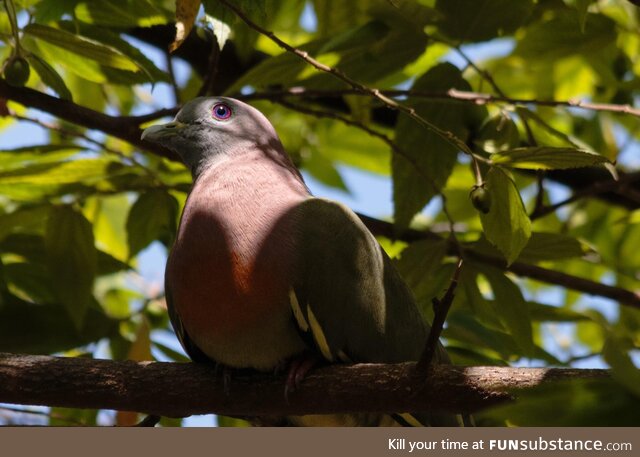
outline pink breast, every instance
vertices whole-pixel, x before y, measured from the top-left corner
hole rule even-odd
[[[217,208],[214,212],[210,201],[205,203],[202,197],[193,197],[184,212],[179,232],[167,265],[167,281],[171,286],[172,302],[187,331],[196,341],[205,339],[214,343],[259,326],[269,314],[289,306],[288,300],[295,250],[289,233],[291,224],[287,219],[289,211],[295,202],[272,209],[268,212],[269,218],[260,217],[264,208],[241,213],[251,215],[251,219],[242,220],[229,218],[229,208]]]

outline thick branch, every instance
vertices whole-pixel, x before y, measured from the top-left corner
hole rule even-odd
[[[281,415],[300,415],[314,413],[382,412],[407,412],[431,409],[461,412],[470,412],[512,399],[513,389],[528,389],[543,383],[562,380],[604,378],[609,376],[608,370],[594,370],[527,368],[434,366],[426,385],[416,373],[414,363],[383,365],[378,364],[336,365],[313,370],[286,402],[284,396],[284,378],[268,374],[234,373],[226,393],[221,377],[215,378],[215,369],[211,366],[195,364],[118,361],[5,354],[0,354],[0,402],[79,408],[127,410],[174,417],[211,413],[238,416]]]
[[[116,137],[161,156],[175,160],[179,160],[171,151],[145,141],[141,140],[141,130],[138,123],[132,122],[127,118],[111,116],[53,96],[25,87],[11,87],[4,80],[0,79],[0,97],[17,102],[25,106],[45,112],[67,121],[87,128],[101,131],[109,135]]]

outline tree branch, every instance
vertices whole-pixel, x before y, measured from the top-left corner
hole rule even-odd
[[[390,364],[333,365],[313,370],[286,402],[284,396],[284,377],[252,372],[235,372],[226,393],[221,378],[216,378],[213,366],[189,363],[138,362],[5,354],[0,353],[0,402],[78,408],[126,410],[173,417],[212,413],[236,416],[327,414],[357,412],[416,412],[430,409],[457,412],[471,412],[513,399],[513,389],[527,389],[549,382],[574,379],[598,379],[610,377],[607,370],[588,370],[544,368],[473,367],[434,366],[426,383],[416,375],[415,363]]]
[[[490,265],[503,270],[512,272],[519,276],[531,278],[545,283],[557,285],[590,295],[599,296],[613,300],[625,305],[640,308],[640,294],[623,288],[603,284],[587,279],[561,272],[521,262],[515,262],[508,266],[504,259],[484,254],[465,248],[464,255],[475,261]],[[441,237],[433,232],[410,229],[405,231],[399,238],[395,232],[393,224],[389,222],[380,220],[365,215],[357,214],[374,235],[410,242],[426,239],[441,239]],[[449,249],[449,255],[459,256],[458,248],[452,244]]]
[[[167,149],[142,140],[141,135],[142,131],[138,123],[130,121],[132,118],[112,116],[81,106],[70,101],[61,99],[26,87],[17,87],[9,86],[4,80],[0,79],[0,97],[17,102],[25,106],[45,112],[67,121],[87,128],[101,131],[107,134],[121,139],[141,148],[152,152],[160,156],[175,160],[179,160],[177,156]]]

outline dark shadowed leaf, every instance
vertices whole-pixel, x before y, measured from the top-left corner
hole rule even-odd
[[[47,224],[45,239],[46,256],[54,292],[56,296],[65,306],[69,315],[76,326],[81,329],[86,312],[93,299],[92,291],[97,269],[97,252],[95,247],[91,223],[79,212],[69,206],[61,206],[52,208]]]
[[[628,353],[628,349],[633,347],[632,341],[626,341],[618,335],[611,334],[604,343],[603,354],[605,360],[611,367],[613,371],[613,377],[635,395],[640,399],[640,369],[634,363]]]
[[[487,152],[492,153],[513,149],[517,147],[519,142],[519,135],[518,128],[514,121],[508,116],[502,113],[488,119],[481,127],[478,137],[475,141],[478,146]]]
[[[600,380],[580,380],[550,383],[541,385],[532,389],[516,392],[519,401],[492,409],[480,415],[503,420],[508,419],[510,424],[517,426],[549,426],[553,427],[568,426],[580,427],[595,426],[607,427],[618,426],[640,426],[640,416],[636,413],[640,408],[640,400],[621,387],[617,382],[609,379]]]
[[[29,303],[9,295],[0,309],[0,352],[47,354],[69,350],[99,340],[117,332],[118,322],[108,318],[96,308],[90,306],[82,323],[79,327],[71,318],[65,307],[58,304],[45,305]]]
[[[616,37],[615,28],[615,21],[603,15],[587,14],[585,18],[585,31],[581,31],[580,22],[576,16],[565,12],[548,19],[539,22],[530,27],[519,42],[515,52],[525,58],[532,58],[544,60],[552,60],[574,54],[583,54],[590,57],[594,57],[606,53],[614,45]]]
[[[516,261],[530,263],[534,263],[551,260],[558,260],[582,257],[587,254],[593,252],[592,248],[584,242],[571,236],[563,234],[546,232],[532,232],[530,237],[526,245],[520,253]],[[471,250],[482,254],[496,257],[500,257],[501,255],[497,248],[487,241],[486,237],[481,237],[479,240],[468,245]]]
[[[433,281],[432,277],[436,272],[440,270],[442,262],[446,253],[447,243],[446,239],[428,239],[412,243],[407,248],[403,250],[397,263],[398,268],[401,273],[403,278],[412,289],[419,299],[428,298],[432,298],[425,296],[430,294]]]
[[[178,207],[177,200],[167,192],[160,190],[151,190],[140,195],[138,199],[132,206],[129,213],[126,224],[128,237],[129,255],[130,258],[134,256],[141,250],[153,241],[168,234],[171,238],[175,232]]]
[[[533,7],[533,2],[529,0],[520,0],[516,1],[506,0],[491,0],[479,1],[457,0],[438,0],[435,7],[442,15],[442,20],[439,24],[439,29],[448,36],[459,41],[482,41],[513,32],[526,21]]]
[[[582,313],[568,308],[550,305],[534,302],[528,302],[529,313],[533,321],[548,322],[573,322],[590,320],[590,317]]]
[[[493,303],[495,307],[495,311],[498,317],[505,327],[509,332],[525,355],[532,356],[534,348],[529,308],[525,300],[519,287],[500,271],[489,267],[482,269],[482,274],[487,278],[491,286],[494,297]]]

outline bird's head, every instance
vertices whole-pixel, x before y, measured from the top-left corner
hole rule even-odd
[[[235,99],[224,97],[199,97],[185,104],[173,121],[160,125],[151,126],[142,132],[142,139],[163,145],[178,154],[196,177],[207,167],[219,160],[237,156],[258,149],[274,160],[288,160],[273,126],[261,112],[247,104]]]

